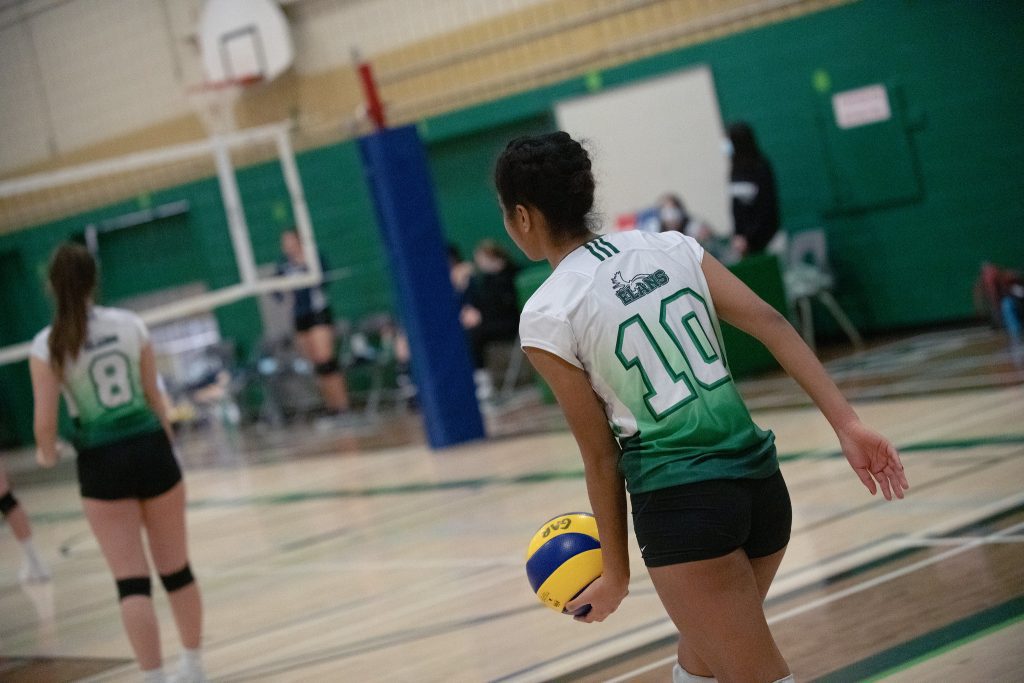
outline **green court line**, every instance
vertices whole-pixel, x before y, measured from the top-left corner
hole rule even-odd
[[[952,643],[946,645],[932,652],[912,660],[898,667],[889,670],[869,679],[869,681],[877,681],[914,667],[930,659],[937,657],[1012,626],[1024,620],[1024,613],[1015,617],[985,629]]]
[[[1014,445],[1024,443],[1024,434],[1004,434],[984,437],[978,437],[950,440],[924,441],[898,446],[898,450],[902,453],[916,452],[934,450],[947,450],[966,449],[996,445]],[[828,459],[842,456],[841,450],[833,450],[825,451],[819,449],[802,451],[779,455],[779,461],[784,462],[807,459]]]
[[[837,584],[880,568],[910,556],[921,553],[924,548],[912,546],[894,551],[872,560],[867,561],[819,580],[791,590],[781,595],[769,597],[766,601],[766,607],[785,603],[805,594],[820,590],[824,587]],[[995,513],[961,527],[942,533],[938,538],[950,538],[966,534],[973,530],[981,530],[1001,520],[1024,511],[1024,505],[1017,505]],[[868,547],[885,543],[885,542],[903,535],[888,535],[828,558],[829,561],[842,557],[861,552]]]
[[[236,498],[208,498],[189,502],[188,509],[201,509],[239,507],[255,505],[281,505],[311,501],[424,493],[457,489],[478,489],[495,486],[539,483],[564,479],[582,479],[585,471],[578,469],[529,473],[510,477],[486,477],[436,482],[415,482],[407,484],[348,489],[310,490]],[[1024,434],[1004,434],[978,438],[912,443],[900,447],[901,452],[966,449],[992,445],[1024,444]],[[807,459],[824,459],[841,457],[841,451],[810,450],[779,455],[781,463]],[[41,523],[53,523],[81,517],[81,511],[75,510],[34,513],[32,519]]]
[[[877,681],[913,667],[986,636],[1009,627],[1024,620],[1024,596],[1019,596],[1001,604],[974,614],[896,646],[832,672],[815,680],[825,683],[839,683],[849,681]]]

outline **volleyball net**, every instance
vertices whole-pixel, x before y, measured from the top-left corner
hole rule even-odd
[[[287,124],[276,124],[214,134],[210,138],[0,181],[0,204],[13,222],[31,226],[32,239],[46,243],[48,252],[67,238],[85,244],[101,264],[104,281],[114,278],[112,299],[128,299],[158,288],[177,293],[148,300],[161,302],[136,311],[151,326],[203,313],[260,294],[314,286],[322,281],[317,244]],[[261,253],[276,258],[279,228],[294,226],[302,243],[308,272],[278,276],[275,269],[257,262],[249,216],[250,208],[263,223],[276,225],[276,230],[264,230]],[[28,357],[29,340],[0,348],[0,366],[19,361]],[[43,278],[38,265],[27,272],[38,277],[20,284],[25,287],[43,287]],[[173,274],[182,281],[168,282],[168,272]],[[107,261],[115,272],[106,272]]]

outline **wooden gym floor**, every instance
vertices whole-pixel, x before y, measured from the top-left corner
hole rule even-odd
[[[669,681],[675,640],[634,546],[632,591],[617,613],[602,624],[582,625],[540,606],[528,588],[523,567],[525,545],[539,523],[561,512],[588,508],[579,456],[556,410],[522,395],[488,418],[493,439],[437,453],[427,450],[416,416],[396,417],[356,429],[211,430],[184,438],[193,565],[205,597],[207,670],[216,681]],[[828,364],[865,419],[900,445],[913,488],[900,504],[869,497],[837,453],[834,435],[788,379],[771,376],[741,383],[759,423],[775,430],[795,509],[793,539],[766,606],[772,629],[798,680],[1018,680],[1024,657],[1024,444],[1024,352],[1007,348],[1005,337],[983,328],[932,331],[883,344],[857,356],[839,356]],[[114,587],[80,512],[71,461],[45,472],[34,468],[29,450],[4,454],[9,475],[33,522],[37,545],[52,565],[54,581],[39,586],[16,582],[20,553],[11,533],[0,531],[0,679],[7,681],[130,681],[138,678],[118,616]],[[167,662],[173,663],[178,647],[164,595],[155,591]]]

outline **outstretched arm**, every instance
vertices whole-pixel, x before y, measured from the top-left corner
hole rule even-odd
[[[846,458],[866,488],[874,495],[878,486],[886,499],[903,498],[903,492],[909,485],[897,451],[889,441],[863,424],[814,354],[784,316],[765,302],[709,254],[704,254],[702,268],[708,282],[715,308],[722,319],[753,336],[763,343],[786,371],[808,394],[835,430]]]
[[[618,470],[619,447],[611,431],[602,405],[584,372],[549,352],[527,347],[526,352],[533,365],[547,382],[556,396],[580,449],[584,464],[588,496],[598,525],[603,566],[602,575],[576,598],[565,606],[570,613],[587,604],[591,604],[591,612],[575,618],[585,622],[602,621],[616,609],[628,592],[630,574],[627,541],[626,510],[624,481]]]

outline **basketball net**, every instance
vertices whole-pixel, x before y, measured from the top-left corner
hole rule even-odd
[[[210,137],[234,132],[238,129],[235,117],[235,106],[245,89],[262,81],[262,76],[254,75],[232,80],[204,83],[188,88],[186,92],[191,106]]]

